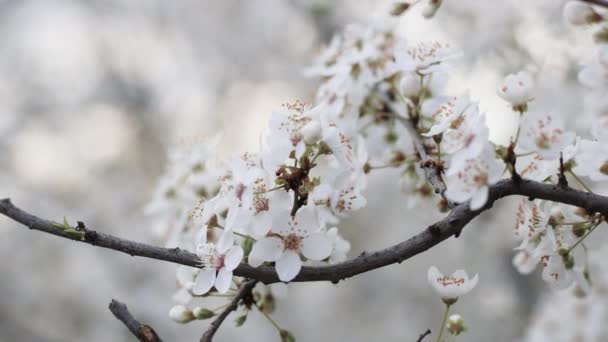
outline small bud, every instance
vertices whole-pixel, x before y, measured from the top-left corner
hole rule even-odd
[[[293,334],[287,330],[281,329],[280,331],[281,341],[284,342],[295,342],[295,338]]]
[[[173,307],[172,307],[170,311],[169,312],[169,317],[174,321],[178,323],[187,323],[195,319],[194,315],[190,309],[183,305],[177,305]]]
[[[203,320],[211,318],[216,315],[215,314],[214,312],[208,309],[200,307],[197,307],[192,310],[192,313],[196,319]]]
[[[603,20],[602,16],[598,13],[589,5],[583,3],[579,1],[568,1],[564,7],[563,13],[564,17],[570,24],[575,25],[585,25],[600,22]]]
[[[569,251],[567,248],[561,248],[558,250],[558,254],[563,257],[568,255]]]
[[[385,135],[385,141],[390,144],[391,144],[395,143],[398,139],[399,137],[395,131],[391,130],[389,130]]]
[[[394,4],[393,3],[393,8],[391,9],[390,14],[393,16],[398,16],[402,14],[409,9],[410,5],[409,3],[405,2],[398,2]]]
[[[305,143],[311,145],[316,143],[322,139],[322,128],[320,122],[315,119],[307,124],[302,128],[301,132],[303,136]]]
[[[587,225],[583,223],[578,223],[572,226],[572,230],[573,234],[577,237],[581,237],[586,233],[587,229]]]
[[[370,164],[369,163],[365,163],[363,166],[363,171],[366,175],[367,174],[371,171],[372,168]]]
[[[403,96],[409,98],[417,96],[420,92],[420,78],[416,75],[411,73],[407,73],[401,76],[399,86],[399,90]]]
[[[563,256],[562,256],[564,264],[564,267],[569,270],[573,268],[574,266],[574,258],[569,253]]]
[[[318,153],[321,154],[331,154],[332,152],[331,148],[324,142],[320,142],[319,145],[319,149]]]
[[[244,314],[240,316],[235,320],[235,325],[238,327],[240,327],[246,322],[247,316],[248,315]]]
[[[555,227],[560,225],[565,221],[565,217],[560,207],[555,206],[551,208],[549,221],[548,222],[551,226]]]
[[[422,13],[423,16],[428,19],[433,18],[441,5],[442,1],[443,0],[430,0],[430,1],[423,10]]]
[[[447,213],[449,210],[450,209],[447,201],[445,198],[441,198],[437,205],[440,212],[443,213]]]
[[[460,334],[461,333],[466,331],[466,326],[464,325],[464,321],[460,314],[452,314],[448,319],[446,326],[447,330],[453,335],[456,336]]]
[[[594,41],[599,44],[603,44],[608,43],[608,27],[603,27],[603,28],[594,33],[593,36]]]

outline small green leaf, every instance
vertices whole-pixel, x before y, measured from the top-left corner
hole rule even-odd
[[[239,327],[240,327],[245,323],[247,318],[247,314],[242,314],[244,315],[239,316],[235,321],[236,326]]]
[[[282,329],[280,332],[280,334],[282,342],[294,342],[296,341],[294,335],[290,332],[286,330]]]
[[[73,230],[75,229],[69,228],[64,230],[64,233],[75,239],[82,240],[84,239],[84,232]]]
[[[193,311],[193,313],[196,318],[196,319],[203,320],[211,318],[215,316],[215,313],[212,311],[208,309],[199,307],[200,308],[195,308]]]

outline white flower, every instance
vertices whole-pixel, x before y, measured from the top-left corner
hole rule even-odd
[[[170,309],[169,313],[169,317],[174,321],[178,323],[187,323],[195,319],[194,315],[190,309],[183,305],[175,305]]]
[[[514,232],[515,237],[522,242],[518,249],[523,249],[527,246],[529,241],[543,232],[546,227],[549,217],[541,208],[540,204],[536,201],[531,201],[527,199],[521,199],[516,213],[516,222]]]
[[[486,204],[489,193],[489,186],[497,182],[500,178],[504,169],[504,165],[494,158],[491,151],[487,148],[479,157],[470,159],[465,159],[459,168],[450,167],[446,173],[447,179],[446,178],[447,187],[446,196],[451,200],[457,202],[462,202],[470,200],[470,210],[476,210],[481,208]]]
[[[322,134],[321,123],[315,119],[304,126],[301,131],[305,142],[308,144],[314,144],[318,142],[322,137]]]
[[[594,10],[591,6],[580,1],[568,1],[565,5],[563,11],[564,18],[572,25],[584,25],[602,21],[602,16]]]
[[[573,169],[574,173],[579,176],[586,176],[595,181],[608,181],[608,142],[602,142],[585,140],[581,140],[580,145],[580,153],[575,157],[576,165]]]
[[[573,132],[566,132],[553,120],[552,116],[539,117],[535,115],[527,117],[522,123],[520,137],[516,150],[523,152],[536,152],[545,159],[559,159],[560,153],[575,142],[576,134]]]
[[[588,64],[579,72],[578,77],[579,82],[585,86],[591,88],[600,88],[608,84],[608,46],[603,45],[598,48],[595,59]]]
[[[499,86],[497,91],[499,96],[514,106],[520,106],[525,104],[533,99],[532,94],[534,87],[534,82],[531,75],[525,71],[521,71],[515,74],[511,74],[506,76],[502,84]]]
[[[399,85],[399,89],[402,95],[407,98],[416,96],[420,93],[421,87],[421,83],[420,76],[414,73],[410,72],[403,72],[401,75],[401,79]]]
[[[476,275],[470,279],[464,270],[458,270],[450,276],[444,275],[434,266],[431,266],[428,271],[428,282],[444,301],[455,301],[459,297],[468,293],[477,285],[478,279],[478,275]]]
[[[254,267],[258,267],[264,262],[275,262],[278,276],[281,281],[287,282],[295,278],[301,269],[302,264],[300,253],[308,259],[316,261],[323,260],[330,256],[332,249],[332,244],[324,232],[320,231],[317,217],[313,206],[308,205],[300,208],[293,218],[287,210],[277,213],[273,218],[273,227],[266,237],[256,241],[249,256],[249,263]]]
[[[463,54],[461,51],[447,44],[434,41],[435,42],[422,42],[415,46],[405,46],[405,44],[398,44],[395,48],[395,71],[414,71],[421,74],[426,75],[433,73],[442,71],[445,67],[445,62],[451,59],[459,57]]]
[[[225,231],[222,238],[224,241],[218,243],[217,247],[212,243],[200,243],[197,247],[196,254],[201,260],[203,268],[196,277],[194,286],[192,292],[197,295],[205,294],[214,286],[219,293],[225,293],[229,288],[232,281],[233,271],[241,262],[244,253],[242,248],[237,245],[233,245],[233,239],[232,232]]]
[[[309,195],[309,200],[319,209],[320,217],[322,223],[337,223],[337,220],[333,219],[332,216],[345,217],[367,205],[367,201],[361,193],[362,187],[358,182],[357,175],[347,171],[336,174],[326,174],[323,178],[321,184],[315,187]]]
[[[465,112],[472,105],[467,94],[459,97],[454,97],[444,103],[431,115],[432,125],[429,131],[421,135],[429,137],[442,133],[451,127],[451,128],[456,129],[462,122],[467,114]]]

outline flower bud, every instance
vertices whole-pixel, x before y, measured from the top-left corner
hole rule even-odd
[[[441,4],[442,0],[430,0],[430,1],[424,9],[423,8],[422,14],[425,18],[429,19],[433,17],[435,17],[434,16],[438,10]]]
[[[284,342],[295,342],[295,338],[293,334],[287,330],[281,329],[280,332],[281,341]]]
[[[397,2],[395,3],[394,3],[390,13],[393,16],[398,16],[402,14],[406,11],[408,10],[411,5],[409,3],[405,2]]]
[[[399,85],[399,89],[401,93],[404,97],[408,97],[408,98],[416,96],[420,93],[421,86],[419,77],[412,73],[406,73],[401,76],[401,79]]]
[[[561,224],[565,221],[565,217],[560,207],[555,206],[551,208],[550,212],[549,225],[555,227]]]
[[[502,84],[498,88],[497,92],[499,96],[512,105],[514,109],[523,113],[527,110],[527,102],[531,101],[533,97],[532,95],[535,86],[534,81],[531,75],[524,71],[520,71],[520,72],[506,76]]]
[[[465,327],[463,318],[458,314],[452,314],[448,319],[446,326],[447,330],[453,335],[456,336],[465,331],[466,331],[466,327]]]
[[[215,314],[214,312],[208,309],[201,307],[197,307],[192,310],[192,313],[196,319],[203,320],[208,319],[216,315]]]
[[[310,144],[314,144],[321,140],[322,136],[322,130],[321,125],[319,121],[313,120],[307,124],[302,128],[301,132],[303,136],[305,143]]]
[[[587,229],[587,225],[584,223],[577,223],[572,226],[572,233],[577,237],[581,237],[586,233]]]
[[[565,18],[570,24],[575,25],[583,25],[595,23],[599,22],[603,20],[602,16],[593,9],[590,5],[583,3],[579,1],[568,1],[564,7],[563,14]]]
[[[183,305],[177,305],[173,307],[172,307],[170,311],[169,312],[169,317],[174,321],[178,323],[187,323],[195,319],[194,315],[190,309]]]

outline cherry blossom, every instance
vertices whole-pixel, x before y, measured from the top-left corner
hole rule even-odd
[[[476,275],[470,279],[464,270],[458,270],[451,275],[443,275],[435,266],[431,266],[428,271],[428,281],[431,286],[440,296],[445,301],[455,301],[460,297],[470,292],[478,283],[478,275]]]
[[[197,256],[201,259],[202,269],[196,277],[192,291],[195,294],[199,295],[207,293],[214,286],[219,293],[225,293],[230,287],[232,280],[232,272],[240,263],[243,258],[244,252],[240,246],[227,243],[219,243],[217,248],[214,243],[201,242],[197,247],[196,252]],[[226,237],[225,240],[233,241],[232,232],[225,232]]]
[[[580,151],[575,158],[576,162],[576,166],[572,169],[577,175],[590,177],[589,178],[594,181],[608,181],[608,143],[588,140],[582,140],[580,144]]]
[[[518,146],[518,151],[524,152],[536,152],[545,159],[557,159],[564,150],[575,142],[576,135],[572,132],[568,132],[563,130],[560,125],[556,123],[551,115],[543,116],[533,115],[526,118],[522,124],[522,129]]]
[[[500,178],[505,166],[492,156],[492,153],[487,148],[478,158],[464,159],[459,168],[451,167],[446,173],[447,178],[446,181],[448,188],[445,195],[452,201],[461,202],[470,200],[470,210],[476,210],[482,208],[486,203],[489,191],[489,186],[497,182]]]
[[[531,75],[525,71],[520,71],[520,72],[506,76],[503,82],[498,88],[497,92],[500,97],[515,107],[519,107],[525,105],[533,99],[534,82]]]
[[[276,262],[276,270],[280,280],[287,282],[293,279],[300,271],[302,264],[300,254],[311,260],[322,260],[330,256],[332,249],[332,244],[326,234],[320,230],[314,207],[310,206],[304,206],[298,210],[294,218],[288,211],[278,212],[273,218],[273,225],[267,236],[257,241],[254,245],[249,257],[249,263],[254,267],[258,267],[264,262]]]
[[[432,73],[439,72],[445,69],[445,62],[461,56],[462,52],[449,44],[433,41],[435,42],[421,42],[414,46],[407,46],[404,41],[395,47],[395,62],[394,69],[400,71],[414,71],[423,75],[427,75]]]

